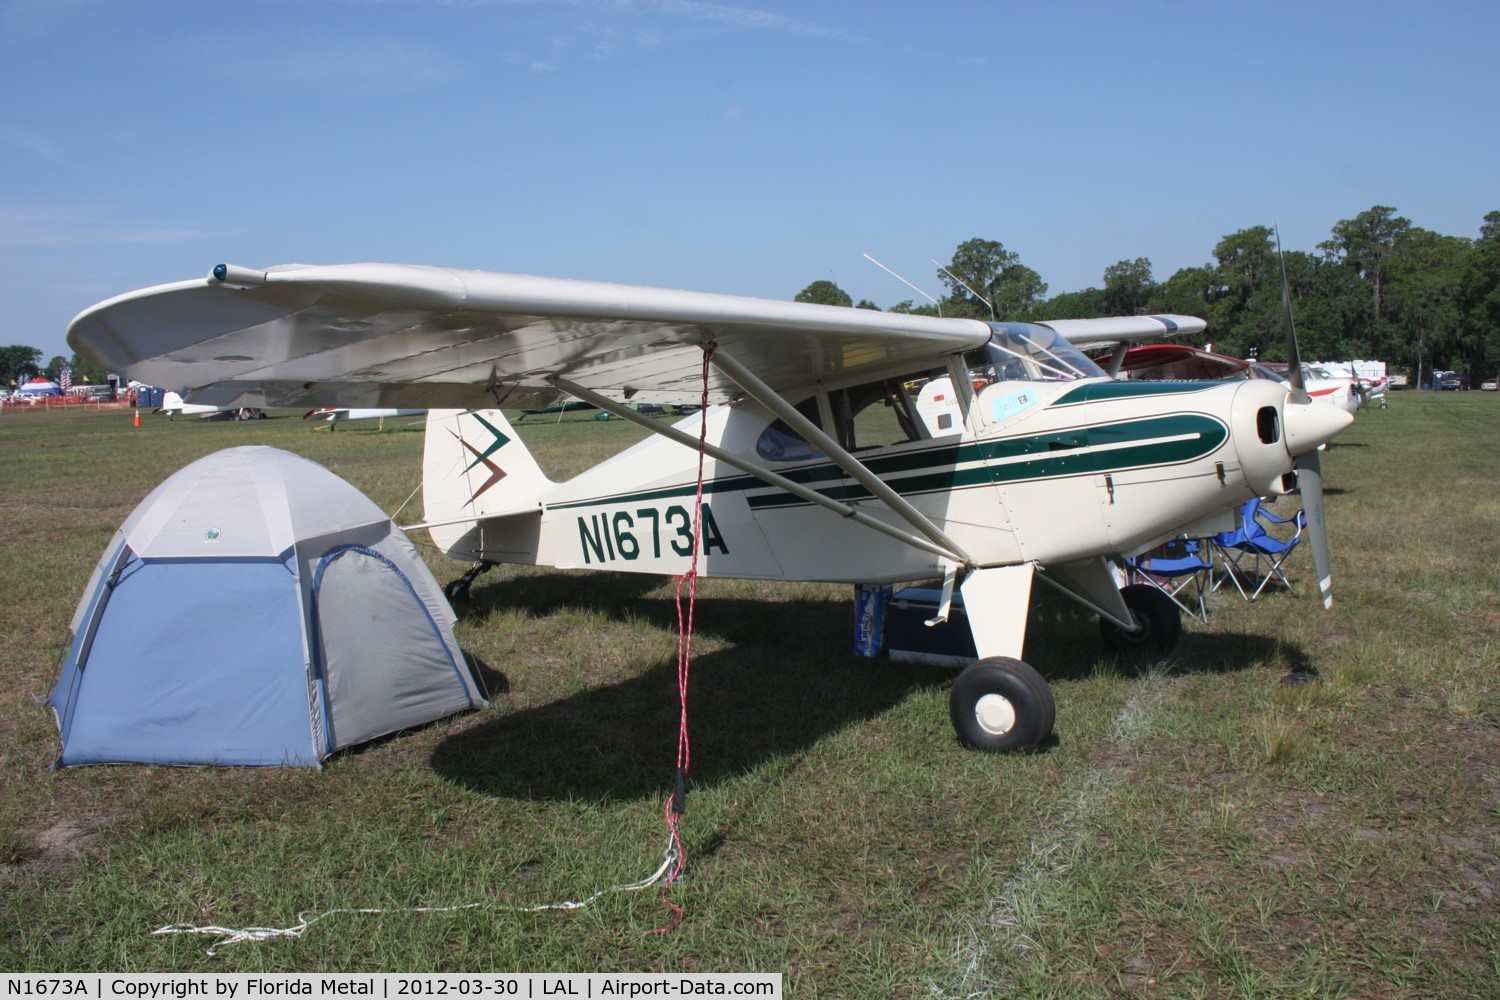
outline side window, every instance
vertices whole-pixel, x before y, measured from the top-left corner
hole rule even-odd
[[[756,453],[760,458],[774,462],[793,462],[813,459],[822,454],[783,420],[778,419],[763,431],[756,445]],[[797,406],[796,410],[821,429],[821,423],[816,397],[812,397]]]
[[[831,435],[846,451],[860,451],[957,433],[961,428],[954,396],[944,368],[827,392],[827,399],[834,423],[831,429],[823,427],[816,396],[797,405],[797,411]],[[793,462],[811,460],[822,454],[783,420],[776,420],[762,432],[755,446],[758,457],[771,462]],[[986,358],[981,360],[984,370],[971,371],[976,390],[989,382],[993,374]]]
[[[924,425],[913,419],[915,409],[913,391],[908,387],[920,384],[925,375],[885,380],[830,393],[829,397],[838,430],[837,438],[842,446],[851,451],[882,447],[931,437]]]

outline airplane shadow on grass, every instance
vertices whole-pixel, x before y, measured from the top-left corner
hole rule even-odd
[[[877,717],[916,691],[949,682],[952,671],[852,657],[852,614],[849,604],[817,601],[768,602],[700,597],[696,607],[696,628],[728,643],[728,648],[694,655],[691,665],[689,703],[693,784],[702,787],[743,772],[763,761],[793,754],[847,725]],[[654,796],[671,787],[677,748],[679,708],[675,658],[624,680],[584,690],[554,702],[500,715],[447,739],[434,750],[432,765],[445,778],[489,794],[526,799],[615,800]],[[539,618],[566,606],[646,622],[669,633],[676,630],[676,610],[671,597],[644,596],[662,585],[659,577],[547,574],[517,578],[475,591],[475,605],[520,609]]]
[[[947,687],[958,671],[852,656],[852,604],[813,600],[772,602],[707,597],[697,601],[697,624],[731,645],[692,658],[689,698],[693,785],[701,788],[743,773],[765,761],[793,755],[849,725],[876,718],[916,692]],[[560,700],[494,717],[444,740],[433,752],[432,766],[444,778],[492,796],[535,800],[614,801],[656,796],[671,788],[677,749],[679,709],[675,661],[664,662],[626,680],[583,690]],[[540,617],[564,607],[585,608],[619,619],[644,620],[668,632],[676,629],[676,610],[670,597],[645,597],[663,582],[650,576],[544,574],[510,579],[475,591],[475,608],[512,607]],[[1097,620],[1052,601],[1038,600],[1034,608],[1027,657],[1051,681],[1084,678],[1114,661],[1099,643]],[[1196,670],[1233,671],[1263,663],[1278,652],[1275,640],[1255,636],[1191,634],[1172,661],[1174,673]],[[492,693],[506,691],[503,664],[484,667]]]

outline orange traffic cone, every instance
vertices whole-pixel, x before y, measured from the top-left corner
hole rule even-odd
[[[138,408],[135,408],[134,413],[134,427],[138,428],[141,426],[139,410]]]

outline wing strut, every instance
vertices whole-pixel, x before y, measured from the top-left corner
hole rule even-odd
[[[753,398],[785,422],[911,526],[938,546],[946,553],[955,556],[964,566],[973,566],[975,562],[961,546],[844,448],[791,405],[757,376],[719,348],[715,351],[710,360]]]
[[[950,560],[957,559],[968,565],[969,560],[959,552],[941,547],[925,538],[880,520],[856,508],[832,499],[800,483],[795,482],[741,456],[726,451],[714,445],[704,443],[704,451],[715,459],[808,501],[904,543]],[[664,425],[611,399],[559,376],[553,376],[547,380],[554,387],[593,404],[606,411],[695,450],[699,447],[698,439],[669,425]]]

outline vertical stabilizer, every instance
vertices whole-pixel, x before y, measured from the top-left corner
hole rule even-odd
[[[428,413],[423,464],[424,519],[437,546],[462,558],[454,549],[479,520],[536,511],[540,497],[552,486],[501,411],[494,409],[477,411],[433,410]]]

